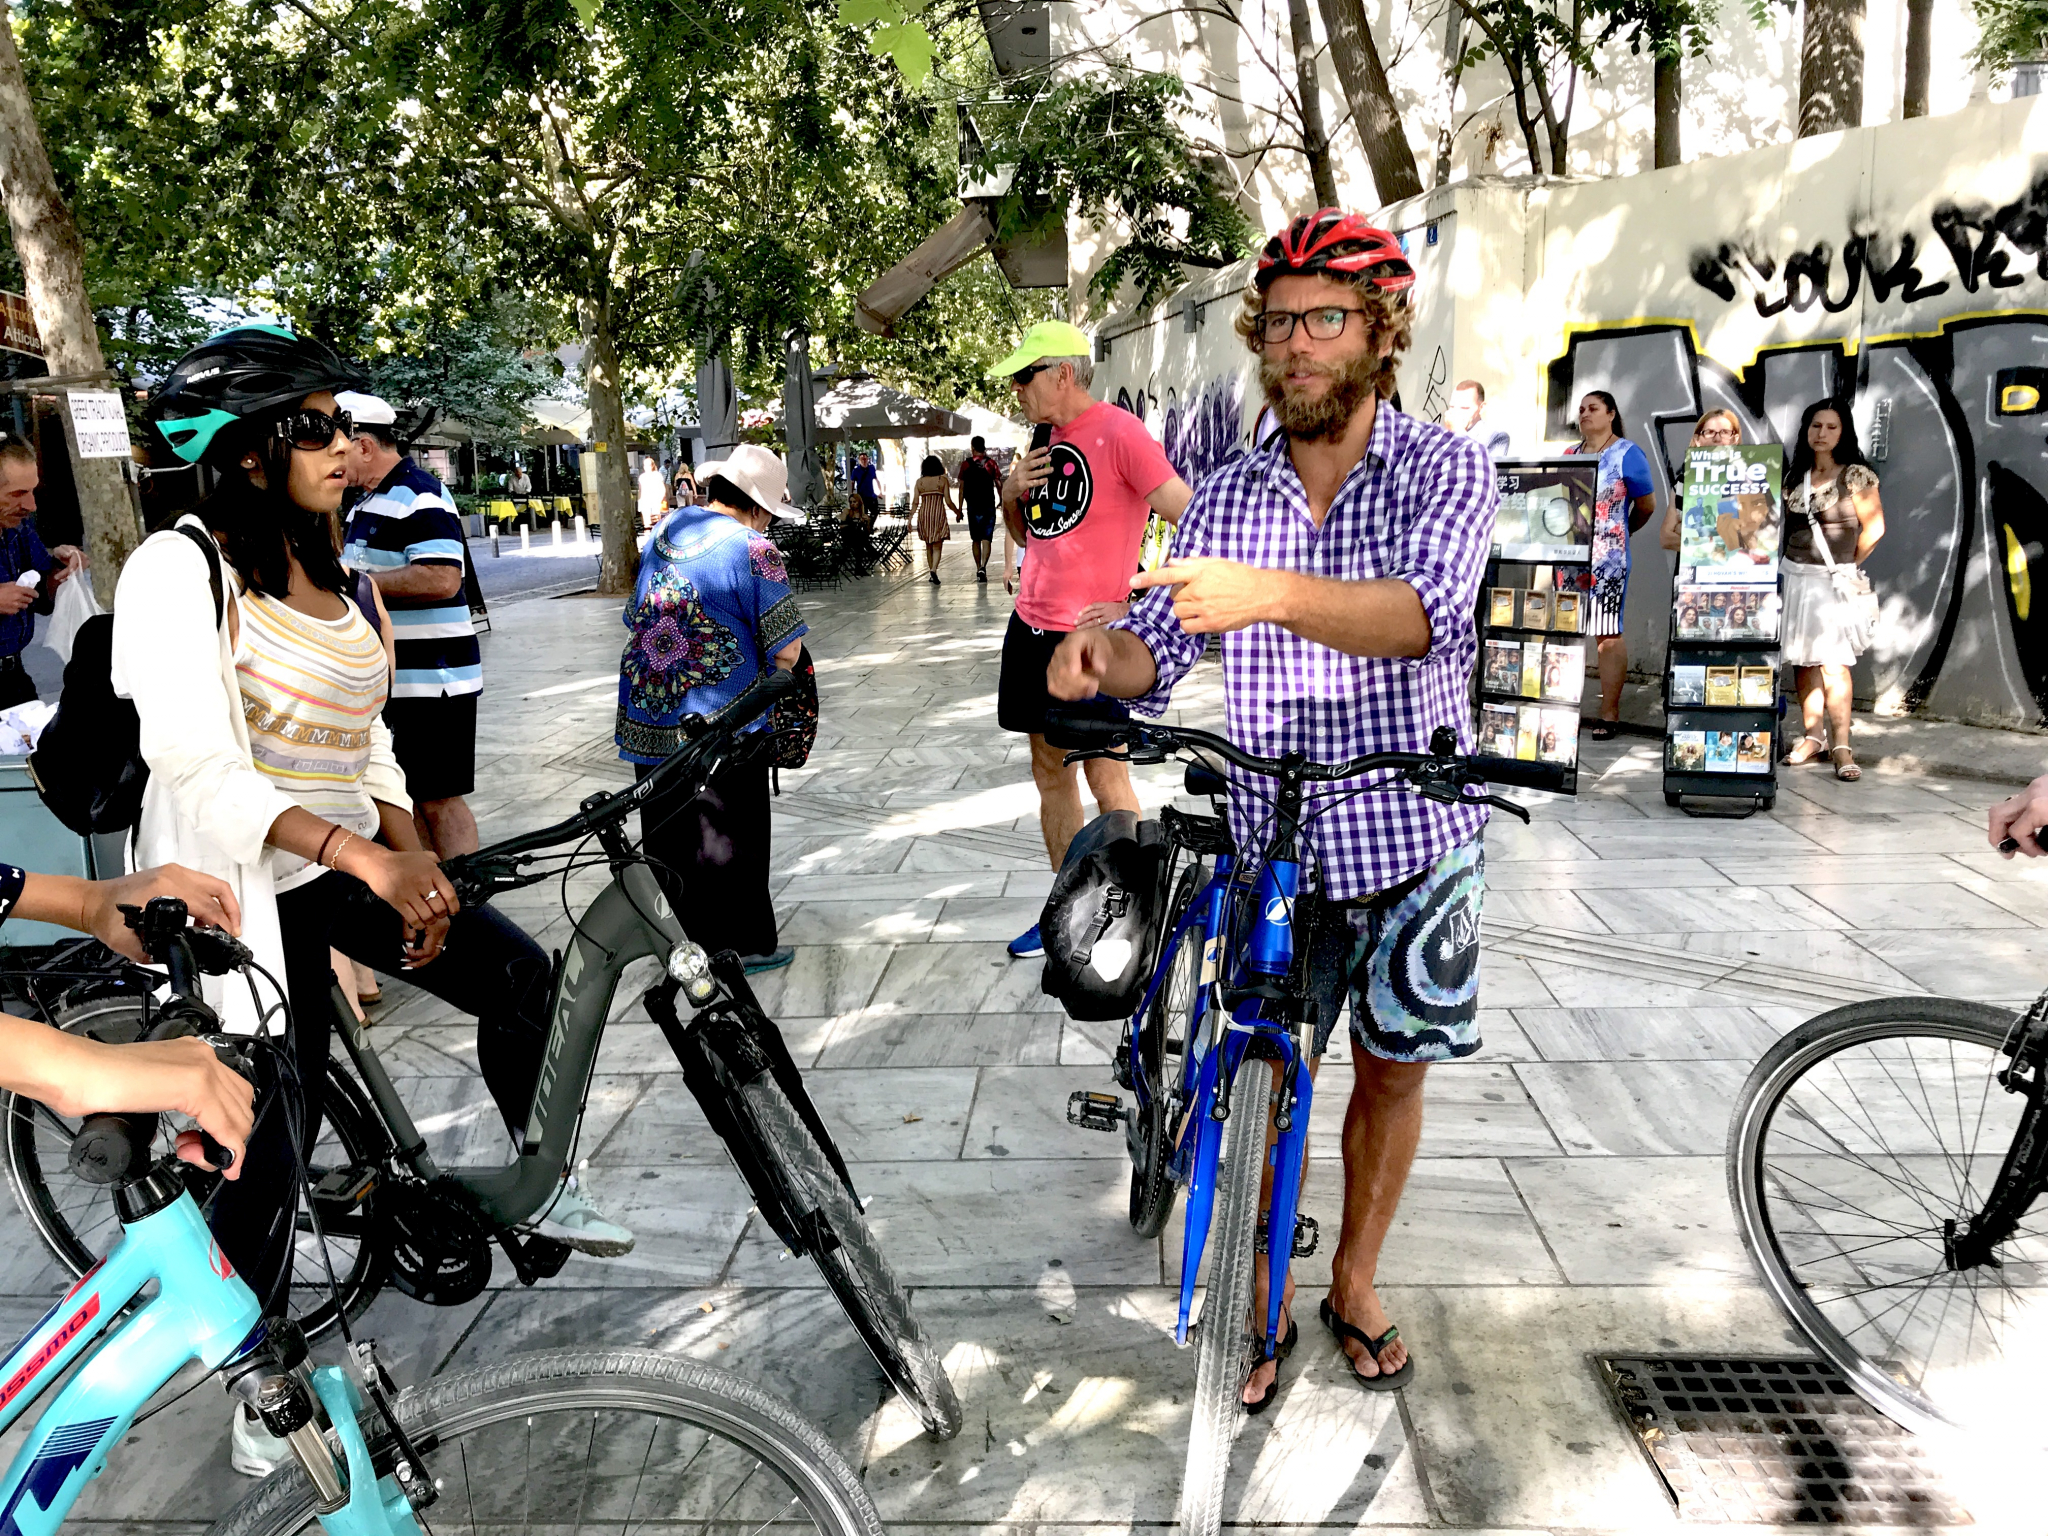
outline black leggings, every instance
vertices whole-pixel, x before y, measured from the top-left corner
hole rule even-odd
[[[331,947],[384,974],[397,976],[477,1018],[480,1071],[509,1128],[524,1126],[545,1045],[551,969],[547,955],[522,930],[489,907],[465,909],[453,919],[443,953],[421,970],[402,970],[403,925],[399,914],[351,876],[332,871],[277,897],[292,1021],[288,1037],[304,1090],[302,1155],[309,1155],[320,1121],[333,1018]],[[210,1225],[224,1253],[264,1303],[267,1315],[282,1315],[292,1271],[296,1174],[282,1108],[274,1095],[258,1097],[262,1112],[239,1180],[221,1183]]]
[[[653,797],[642,807],[643,853],[656,863],[658,878],[687,935],[712,954],[731,947],[743,956],[771,953],[779,935],[769,889],[771,826],[768,764],[765,750],[750,743],[742,749],[742,760],[722,766],[693,798],[673,788]],[[636,775],[643,780],[652,769],[639,764]]]

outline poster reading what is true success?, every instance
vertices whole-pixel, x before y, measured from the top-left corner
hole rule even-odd
[[[1783,451],[1778,445],[1694,447],[1687,454],[1679,561],[1681,586],[1776,586],[1783,520],[1781,488]]]

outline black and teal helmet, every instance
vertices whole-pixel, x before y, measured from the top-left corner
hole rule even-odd
[[[197,463],[222,443],[222,431],[238,422],[294,407],[307,395],[323,390],[369,390],[367,376],[323,343],[276,324],[244,324],[220,332],[181,358],[150,400],[145,413],[180,460]]]

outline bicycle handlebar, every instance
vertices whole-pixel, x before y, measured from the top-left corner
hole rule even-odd
[[[553,825],[444,861],[443,871],[466,906],[489,900],[491,894],[529,882],[518,875],[525,855],[581,839],[620,822],[684,770],[699,764],[715,750],[729,745],[736,732],[760,716],[795,685],[794,675],[773,667],[713,716],[686,715],[680,725],[688,740],[631,788],[591,797],[575,815]]]

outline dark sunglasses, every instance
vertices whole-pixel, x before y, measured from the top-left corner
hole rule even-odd
[[[312,410],[300,410],[277,421],[274,435],[291,443],[295,448],[312,451],[328,447],[338,432],[346,438],[355,435],[351,413],[344,411],[333,414]]]
[[[1055,363],[1038,362],[1018,371],[1012,377],[1013,384],[1020,387],[1027,385],[1037,374],[1055,368]]]

